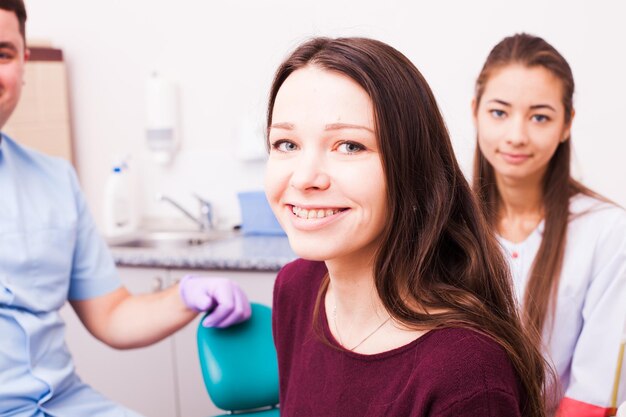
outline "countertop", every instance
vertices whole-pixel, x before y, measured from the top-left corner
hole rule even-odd
[[[201,245],[182,248],[145,248],[111,247],[111,252],[118,266],[214,270],[274,271],[279,270],[283,266],[297,257],[290,248],[287,237],[281,236],[252,236],[236,235],[234,236],[208,242]]]

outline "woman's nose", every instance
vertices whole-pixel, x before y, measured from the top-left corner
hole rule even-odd
[[[507,133],[507,143],[513,146],[520,146],[525,145],[528,141],[528,136],[527,127],[525,121],[521,118],[516,118],[511,121],[510,127]]]
[[[302,191],[315,189],[322,190],[327,189],[330,185],[330,176],[327,174],[326,165],[321,156],[317,155],[304,155],[295,164],[290,181],[290,186]]]

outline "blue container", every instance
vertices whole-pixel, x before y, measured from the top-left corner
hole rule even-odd
[[[242,192],[238,193],[238,197],[241,211],[241,216],[242,220],[241,229],[244,235],[263,235],[284,236],[285,234],[273,213],[263,191],[252,191],[248,192]]]

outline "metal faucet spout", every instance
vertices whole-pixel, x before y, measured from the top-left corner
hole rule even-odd
[[[213,226],[212,221],[212,205],[207,201],[194,194],[194,196],[200,201],[200,216],[195,216],[177,202],[170,197],[160,194],[156,195],[157,200],[167,202],[176,208],[188,218],[198,225],[201,231],[206,231],[211,230]]]

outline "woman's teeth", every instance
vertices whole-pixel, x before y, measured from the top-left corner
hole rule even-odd
[[[305,219],[309,219],[322,218],[331,216],[341,211],[338,209],[306,209],[294,206],[293,205],[292,211],[297,217]]]

